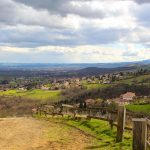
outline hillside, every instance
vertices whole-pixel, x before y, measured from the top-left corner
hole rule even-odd
[[[150,74],[144,74],[146,75],[142,75],[131,77],[131,78],[118,81],[114,82],[116,83],[120,83],[129,84],[134,84],[132,83],[136,84],[134,83],[139,84],[150,84]]]
[[[96,75],[108,73],[111,73],[123,71],[132,71],[138,69],[137,66],[132,66],[130,67],[124,67],[110,68],[105,68],[91,67],[86,68],[78,70],[77,72],[76,70],[76,74],[79,76],[87,76]]]

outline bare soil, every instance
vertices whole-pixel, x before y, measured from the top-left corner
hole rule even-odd
[[[85,135],[78,130],[75,129],[58,123],[50,122],[42,120],[38,120],[33,118],[19,117],[21,118],[6,118],[0,119],[0,150],[81,150],[90,147],[93,143],[94,142],[92,138]]]

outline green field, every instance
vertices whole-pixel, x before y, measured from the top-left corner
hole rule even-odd
[[[110,86],[110,84],[84,84],[84,86],[88,89],[92,89],[101,88],[105,88]]]
[[[141,75],[141,76],[138,76],[133,78],[130,78],[130,79],[120,80],[120,81],[116,81],[115,83],[125,83],[125,84],[131,84],[135,82],[139,83],[142,82],[142,83],[145,83],[145,82],[143,82],[143,80],[150,79],[150,74],[147,75]],[[146,82],[147,83],[147,82]],[[150,84],[150,83],[149,83]]]
[[[49,117],[49,118],[45,120],[49,120],[51,122],[55,122],[59,123],[59,122],[64,124],[64,123],[72,126],[79,129],[84,132],[95,137],[97,139],[95,142],[94,146],[89,149],[93,149],[110,150],[131,150],[132,148],[132,132],[130,131],[125,131],[124,134],[124,138],[123,142],[117,143],[116,142],[116,128],[115,126],[113,130],[111,130],[108,122],[96,119],[86,120],[82,119],[80,120],[68,119],[67,117],[59,118],[53,118]],[[40,115],[39,118],[41,118]]]
[[[140,113],[144,113],[150,115],[150,104],[146,104],[142,105],[127,105],[126,108],[131,111]]]
[[[4,91],[0,91],[0,96],[11,96],[20,97],[32,99],[39,100],[49,100],[47,99],[58,100],[61,96],[61,92],[57,90],[58,91],[46,91],[38,89],[34,89],[34,90],[23,91],[19,90],[12,90]]]
[[[92,120],[79,120],[81,121],[73,120],[69,120],[68,123],[92,135],[94,135],[97,139],[101,139],[100,140],[98,144],[98,148],[102,150],[107,150],[105,149],[111,150],[109,149],[114,150],[120,149],[123,150],[131,150],[132,144],[132,136],[131,132],[124,132],[124,138],[123,142],[117,143],[115,142],[116,138],[116,130],[115,126],[113,130],[110,130],[110,127],[108,122],[100,120],[94,119],[90,119]]]

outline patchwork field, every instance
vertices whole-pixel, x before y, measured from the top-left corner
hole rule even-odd
[[[33,90],[26,91],[16,90],[0,91],[0,96],[11,96],[20,97],[32,99],[39,100],[49,100],[51,99],[56,101],[60,98],[61,94],[61,92],[57,90],[58,91],[49,91],[37,89],[35,89]]]

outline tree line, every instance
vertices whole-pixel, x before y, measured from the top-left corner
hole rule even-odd
[[[80,102],[85,100],[86,99],[92,98],[93,99],[100,98],[104,100],[109,99],[117,98],[118,97],[122,94],[128,92],[133,92],[138,96],[150,96],[150,85],[145,85],[143,84],[139,85],[131,84],[133,85],[123,84],[117,84],[119,85],[114,85],[106,88],[100,89],[102,88],[88,90],[86,89],[78,89],[76,88],[63,91],[62,90],[62,95],[63,97],[62,102],[67,103],[80,103]]]

